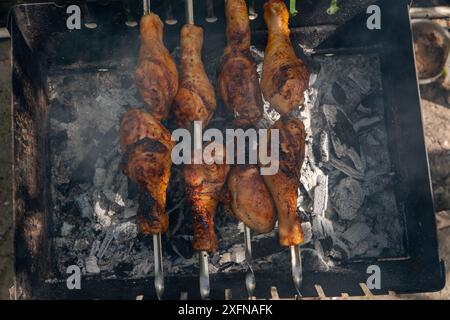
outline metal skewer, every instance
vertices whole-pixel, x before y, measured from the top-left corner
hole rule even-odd
[[[207,22],[212,23],[216,22],[218,19],[215,15],[214,11],[214,7],[213,0],[206,0],[207,17],[205,19]]]
[[[161,300],[164,292],[164,280],[163,263],[162,252],[161,233],[153,234],[154,263],[154,283],[157,296],[159,300]]]
[[[254,0],[250,0],[249,9],[249,19],[251,20],[255,20],[258,16],[258,15],[255,10],[255,2]]]
[[[210,291],[209,268],[209,256],[207,251],[202,250],[198,252],[199,264],[199,280],[200,294],[202,299],[205,300],[209,298]],[[194,19],[193,0],[185,0],[186,20],[187,24],[194,24]]]
[[[161,233],[153,234],[153,240],[154,262],[154,283],[155,289],[158,299],[162,299],[164,291],[164,280],[163,261],[162,248]],[[143,0],[143,11],[144,15],[150,14],[151,3],[150,5],[150,0]]]
[[[143,11],[144,15],[149,14],[151,10],[151,5],[150,0],[143,0]]]
[[[302,265],[300,249],[299,245],[292,245],[291,247],[290,245],[291,257],[291,268],[293,280],[298,296],[300,299],[302,296],[300,291],[302,284],[303,277],[302,274]]]
[[[247,266],[247,271],[245,276],[245,280],[247,292],[250,300],[253,298],[253,294],[256,286],[256,281],[252,267],[251,262],[252,262],[252,258],[251,235],[251,231],[249,227],[245,226],[244,230],[245,250],[245,254]]]

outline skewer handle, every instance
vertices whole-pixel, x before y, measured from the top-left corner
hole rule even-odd
[[[206,251],[200,251],[198,252],[199,258],[199,265],[200,273],[199,277],[200,293],[203,300],[205,300],[209,298],[210,290],[209,271],[209,267],[208,254]]]
[[[164,291],[164,280],[163,263],[162,252],[161,233],[153,235],[154,262],[154,283],[157,296],[161,301]]]

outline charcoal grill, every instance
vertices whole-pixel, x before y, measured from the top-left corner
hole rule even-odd
[[[81,290],[68,290],[64,278],[54,281],[45,281],[54,276],[56,263],[51,240],[53,227],[52,215],[49,116],[47,79],[50,66],[54,72],[67,72],[67,66],[78,63],[78,73],[107,68],[117,69],[118,65],[105,65],[104,61],[120,61],[125,57],[136,57],[139,43],[138,29],[124,25],[127,18],[121,1],[112,1],[106,6],[93,1],[87,1],[90,17],[95,20],[98,28],[69,31],[66,27],[66,6],[60,2],[16,6],[11,10],[8,25],[12,40],[13,67],[12,71],[13,95],[12,99],[14,138],[14,191],[16,299],[70,299],[91,298],[135,299],[139,294],[150,300],[156,298],[153,288],[153,278],[133,279],[103,279],[98,276],[84,276]],[[298,46],[298,53],[313,65],[313,57],[349,54],[379,54],[390,158],[396,174],[395,190],[398,207],[402,214],[405,226],[404,243],[406,253],[400,256],[348,260],[325,272],[316,270],[305,271],[302,292],[305,297],[318,297],[318,285],[327,296],[352,295],[364,295],[361,284],[366,284],[368,266],[375,264],[381,268],[382,289],[372,289],[373,294],[424,292],[441,290],[445,282],[444,262],[439,261],[431,185],[420,110],[420,101],[414,64],[411,30],[406,0],[375,2],[381,9],[382,30],[370,30],[366,28],[366,9],[373,1],[340,1],[340,13],[330,16],[325,13],[329,1],[305,0],[298,5],[299,14],[290,21],[293,34],[297,41],[314,50],[306,57]],[[225,44],[225,24],[223,1],[213,1],[217,20],[214,24],[206,22],[206,6],[196,4],[194,21],[205,29],[205,55],[220,52]],[[292,298],[296,292],[288,273],[272,270],[256,272],[257,284],[255,294],[256,298],[270,298],[275,287],[280,298]],[[232,291],[232,298],[246,298],[244,272],[220,272],[211,275],[211,299],[223,299],[226,288]],[[182,297],[199,298],[198,278],[196,273],[180,276],[167,273],[165,299],[178,299]],[[177,24],[165,25],[165,42],[171,52],[178,44],[180,29],[184,22],[184,1],[173,1],[173,16],[178,20]],[[266,35],[262,14],[262,1],[255,1],[258,18],[251,23],[253,44],[263,48]],[[92,177],[94,169],[88,166],[75,174],[69,183],[76,184]],[[152,10],[166,19],[166,10],[161,1],[152,1]],[[106,143],[84,159],[85,164],[95,163],[95,154],[108,151]],[[131,11],[138,20],[142,11],[142,1],[131,1]],[[110,139],[116,132],[109,132],[103,139]]]

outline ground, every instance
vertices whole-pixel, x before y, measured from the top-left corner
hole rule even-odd
[[[443,79],[438,83],[433,84],[421,88],[422,100],[422,110],[427,147],[429,155],[430,165],[436,202],[440,256],[447,264],[447,279],[450,279],[450,168],[450,80]],[[11,191],[11,149],[10,78],[9,41],[0,39],[0,299],[9,299],[9,289],[13,284],[12,208]],[[438,293],[407,295],[391,295],[382,298],[387,299],[450,299],[450,280],[448,280],[445,289]],[[375,297],[367,297],[372,300]]]

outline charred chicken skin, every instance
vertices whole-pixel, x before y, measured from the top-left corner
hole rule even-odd
[[[123,172],[139,186],[140,193],[139,200],[139,206],[137,214],[137,219],[140,229],[143,234],[150,234],[163,233],[167,231],[169,223],[169,219],[165,209],[166,207],[166,193],[169,182],[172,161],[171,160],[171,151],[173,147],[173,143],[170,139],[170,133],[155,119],[149,114],[143,111],[136,109],[132,109],[126,113],[122,119],[120,127],[120,141],[121,147]]]
[[[224,192],[223,188],[225,183],[229,167],[225,162],[225,150],[224,146],[215,142],[211,142],[208,146],[215,148],[215,157],[223,158],[223,164],[188,164],[184,166],[184,173],[187,198],[192,206],[194,233],[194,249],[198,251],[203,251],[214,252],[217,247],[217,242],[214,230],[214,218],[217,207],[223,197],[222,193]]]
[[[148,113],[139,109],[131,109],[126,112],[122,118],[120,128],[120,141],[121,149],[124,153],[128,147],[145,138],[149,138],[160,141],[167,149],[172,149],[174,145],[174,141],[171,140],[171,134],[161,123]]]
[[[297,58],[290,40],[290,32],[288,24],[289,16],[289,12],[283,0],[269,0],[264,6],[264,17],[268,30],[268,40],[265,52],[262,76],[261,81],[261,87],[264,97],[276,111],[282,114],[287,114],[304,102],[304,91],[307,90],[309,77],[308,71],[303,61]]]
[[[263,103],[256,66],[251,56],[250,49],[250,32],[248,12],[245,0],[227,0],[225,12],[226,10],[227,27],[226,31],[227,43],[224,53],[219,62],[218,83],[218,89],[223,100],[235,117],[234,123],[238,126],[243,127],[253,126],[260,120],[263,114]]]
[[[138,61],[138,66],[135,75],[136,84],[141,97],[150,114],[158,120],[164,119],[168,117],[173,100],[178,90],[178,75],[176,65],[168,50],[164,45],[163,40],[163,23],[157,15],[151,12],[143,16],[140,22],[140,26],[141,44]]]
[[[258,233],[265,233],[270,232],[273,228],[277,218],[276,209],[272,197],[259,172],[258,166],[254,165],[238,165],[232,167],[229,174],[227,183],[231,198],[231,208],[235,216],[252,230]]]
[[[181,31],[181,49],[179,90],[175,98],[173,106],[173,111],[179,126],[189,129],[194,121],[202,121],[203,126],[206,127],[210,120],[216,108],[216,101],[214,89],[209,80],[205,72],[201,57],[201,52],[203,44],[203,29],[197,26],[190,24],[186,24]]]
[[[305,139],[306,135],[304,126],[302,122],[296,118],[283,117],[270,128],[279,130],[280,147],[279,160],[279,169],[277,173],[273,175],[264,175],[263,178],[273,198],[278,215],[279,238],[281,246],[289,246],[303,244],[304,238],[300,219],[297,213],[297,207],[298,189],[300,185],[300,172],[305,156]]]

